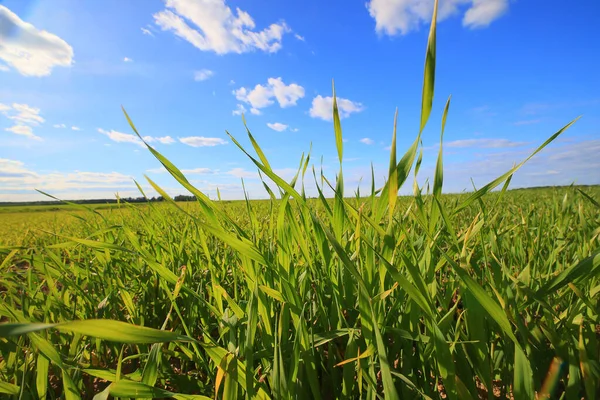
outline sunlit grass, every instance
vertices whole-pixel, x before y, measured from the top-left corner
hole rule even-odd
[[[518,399],[532,399],[537,393],[592,398],[598,393],[599,376],[598,319],[600,284],[600,211],[597,188],[583,193],[575,189],[506,192],[511,176],[522,164],[470,195],[442,196],[443,168],[441,148],[431,195],[415,184],[412,198],[397,198],[398,190],[417,173],[421,158],[420,133],[406,153],[397,161],[394,129],[388,179],[383,188],[373,188],[367,197],[343,198],[343,131],[333,102],[334,135],[341,168],[334,183],[328,181],[303,157],[295,178],[288,182],[277,175],[249,131],[255,156],[231,138],[260,170],[271,201],[230,203],[215,202],[193,187],[177,167],[150,146],[150,151],[182,186],[198,198],[196,207],[175,203],[149,178],[149,182],[168,204],[122,205],[104,212],[80,211],[78,223],[47,231],[46,236],[22,246],[1,248],[0,314],[5,322],[0,327],[0,392],[23,398],[135,397],[216,398],[343,398],[432,398],[469,399],[511,396]],[[435,16],[428,43],[422,101],[421,132],[431,112],[435,69]],[[304,195],[304,181],[314,179],[320,196],[312,201]],[[320,191],[333,188],[335,197],[326,200]],[[540,146],[536,153],[561,134],[568,125]],[[450,102],[443,111],[445,121]]]

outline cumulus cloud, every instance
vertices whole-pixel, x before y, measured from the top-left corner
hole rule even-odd
[[[235,11],[225,4],[225,0],[166,0],[166,9],[153,15],[155,23],[164,31],[170,31],[202,51],[212,51],[218,54],[237,53],[243,53],[258,50],[272,53],[277,51],[282,47],[281,43],[284,34],[291,31],[283,21],[272,24],[262,30],[256,30],[256,25],[251,15],[237,7]]]
[[[69,67],[73,62],[73,49],[68,43],[56,35],[44,30],[40,30],[31,24],[22,20],[14,13],[5,6],[0,5],[0,58],[24,76],[34,76],[38,77],[50,75],[53,68],[58,66]]]
[[[374,140],[370,138],[364,138],[360,139],[360,142],[367,145],[372,145],[374,142]]]
[[[194,80],[197,81],[202,81],[206,80],[210,78],[214,75],[214,72],[208,69],[201,69],[203,70],[195,71],[194,74]]]
[[[288,129],[288,125],[283,124],[278,122],[274,123],[267,123],[267,126],[272,129],[279,132],[282,132]]]
[[[429,24],[432,15],[434,0],[370,0],[367,4],[368,11],[375,20],[376,24],[376,31],[381,34],[386,34],[392,36],[398,34],[406,34],[425,24]],[[464,27],[479,28],[487,26],[492,22],[500,17],[508,10],[509,0],[440,0],[438,14],[438,22],[464,12],[462,22]]]
[[[193,147],[211,147],[219,145],[223,145],[227,143],[226,141],[220,138],[214,138],[198,136],[193,136],[189,137],[178,138],[180,142]]]
[[[282,78],[269,78],[266,85],[257,84],[253,89],[242,87],[232,92],[237,99],[250,105],[252,114],[260,114],[260,109],[270,106],[276,101],[283,108],[295,106],[298,100],[304,97],[305,91],[303,87],[294,83],[287,85],[282,81]]]
[[[41,141],[42,139],[34,134],[32,129],[30,126],[22,125],[15,125],[9,128],[5,128],[5,130],[11,132],[15,134],[24,136],[29,138],[35,140]]]
[[[333,97],[323,97],[319,95],[313,99],[311,107],[309,111],[309,115],[314,118],[319,118],[328,121],[332,121],[333,117]],[[350,100],[338,97],[337,99],[338,111],[341,119],[349,116],[353,113],[360,112],[364,110],[362,103],[354,102]]]

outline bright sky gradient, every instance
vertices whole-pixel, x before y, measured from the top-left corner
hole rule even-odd
[[[119,107],[124,106],[145,138],[186,173],[191,182],[214,199],[218,186],[224,199],[242,198],[241,177],[251,198],[266,198],[255,168],[225,133],[225,129],[250,149],[240,114],[244,112],[249,126],[272,164],[286,179],[292,177],[302,154],[312,148],[312,160],[332,178],[338,169],[331,115],[331,78],[335,79],[344,135],[344,170],[348,196],[360,184],[365,193],[370,187],[370,162],[374,164],[378,186],[382,183],[387,169],[394,111],[398,106],[398,158],[417,135],[425,48],[433,0],[304,0],[300,1],[150,0],[8,0],[0,2],[0,201],[44,200],[35,188],[65,199],[139,196],[132,179],[139,181],[150,196],[155,195],[143,177],[145,173],[172,194],[187,194],[160,166],[132,133]],[[430,181],[436,159],[441,116],[447,96],[453,95],[445,136],[445,192],[459,192],[481,186],[507,170],[569,121],[583,114],[582,119],[514,176],[512,187],[600,183],[600,85],[597,19],[600,3],[596,0],[567,2],[556,0],[440,0],[435,105],[423,138],[424,156],[419,182]],[[412,192],[412,181],[400,193]]]

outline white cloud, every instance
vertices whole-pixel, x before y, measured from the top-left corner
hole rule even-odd
[[[260,31],[255,31],[256,26],[254,21],[248,13],[238,8],[234,12],[225,4],[225,0],[166,0],[166,9],[153,15],[156,24],[164,31],[171,31],[179,37],[187,41],[197,48],[203,51],[212,51],[218,54],[235,53],[243,53],[256,50],[260,50],[268,52],[276,52],[282,47],[281,43],[283,35],[290,31],[284,21],[272,24],[268,27]]]
[[[288,125],[276,122],[277,123],[267,123],[267,126],[272,129],[279,132],[282,132],[288,129]]]
[[[4,108],[4,112],[7,117],[20,123],[22,123],[34,125],[38,125],[45,122],[45,119],[39,115],[41,109],[32,107],[26,104],[13,103],[11,108]],[[9,111],[16,112],[16,114],[8,115]]]
[[[232,79],[231,81],[230,79],[229,85],[234,85],[235,83],[236,82]]]
[[[323,97],[319,95],[313,99],[311,108],[309,111],[310,116],[314,118],[319,118],[328,121],[332,121],[333,117],[333,97]],[[338,97],[337,99],[338,111],[341,119],[348,117],[353,113],[360,112],[364,110],[362,103],[354,102],[350,100]]]
[[[15,125],[9,128],[5,128],[6,131],[19,135],[28,137],[35,140],[43,140],[38,136],[36,136],[33,132],[32,126],[37,126],[45,122],[44,118],[40,116],[40,109],[31,107],[26,104],[13,103],[11,106],[0,104],[0,112],[10,119],[15,121]]]
[[[298,34],[295,34],[294,36],[297,40],[304,41],[305,41],[305,38],[302,36]]]
[[[17,201],[22,200],[29,200],[33,196],[37,196],[33,193],[23,194],[24,191],[32,192],[37,189],[57,194],[66,190],[74,191],[79,193],[79,197],[89,189],[111,189],[111,198],[114,193],[113,189],[125,188],[130,189],[136,189],[131,177],[117,172],[87,172],[83,171],[40,173],[27,168],[22,161],[7,159],[0,159],[0,199],[4,200],[13,199]]]
[[[486,27],[487,26],[496,19],[503,15],[508,9],[508,0],[473,0],[472,6],[466,12],[463,19],[463,25],[472,28]]]
[[[276,101],[283,108],[295,106],[300,98],[304,98],[305,92],[303,87],[294,83],[287,85],[283,82],[281,78],[269,78],[266,85],[257,84],[253,89],[242,87],[232,92],[237,99],[251,105],[253,114],[260,114],[260,109],[270,106]]]
[[[74,131],[78,131],[82,130],[80,128],[76,126],[72,126],[71,129]]]
[[[223,145],[227,143],[226,141],[220,138],[213,138],[198,136],[193,136],[189,137],[178,138],[180,142],[193,147],[211,147],[219,145]]]
[[[202,168],[186,169],[181,169],[180,171],[185,174],[214,174],[218,172],[218,171],[210,169],[211,168],[204,168],[200,167]],[[160,167],[146,170],[146,172],[159,174],[157,173],[165,173],[168,171],[162,166]]]
[[[133,62],[133,59],[132,59],[128,57],[124,57],[123,61],[127,63],[128,62]]]
[[[241,104],[237,104],[236,107],[236,109],[232,111],[232,114],[235,115],[241,115],[247,111],[245,107]]]
[[[200,167],[202,168],[186,169],[182,169],[181,172],[185,174],[214,174],[217,172],[209,168],[204,168]]]
[[[389,35],[404,34],[417,29],[424,24],[429,24],[432,15],[434,0],[371,0],[366,4],[370,14],[376,21],[376,32]],[[463,18],[463,26],[471,28],[485,27],[501,16],[507,11],[509,0],[440,0],[438,14],[438,22],[460,13],[466,8]]]
[[[526,142],[517,142],[506,139],[464,139],[462,140],[457,140],[444,143],[444,146],[450,148],[503,148],[518,147],[530,144]]]
[[[175,141],[172,137],[168,136],[163,136],[165,137],[157,137],[156,140],[161,143],[164,144],[170,144],[175,143]]]
[[[360,139],[360,142],[367,145],[371,145],[375,142],[372,139],[368,138],[364,138]]]
[[[149,29],[142,27],[140,28],[143,34],[146,35],[151,36],[153,37],[154,35]]]
[[[23,125],[15,125],[9,128],[5,128],[5,130],[13,133],[19,135],[25,136],[31,139],[40,141],[43,139],[33,134],[33,129],[29,126]]]
[[[0,64],[0,72],[6,72],[10,71],[10,68],[7,66],[3,64]]]
[[[248,171],[243,168],[235,168],[225,173],[234,176],[238,178],[253,179],[259,179],[259,176],[257,172],[249,171]]]
[[[293,132],[297,132],[300,130],[297,128],[290,128],[290,131]]]
[[[110,140],[121,143],[132,143],[140,146],[141,147],[145,147],[144,143],[135,135],[131,134],[124,133],[113,130],[107,131],[98,127],[98,132],[108,137]],[[173,138],[169,136],[160,137],[144,136],[143,139],[148,143],[159,142],[163,144],[171,144],[175,142]]]
[[[98,132],[108,137],[110,140],[121,143],[132,143],[144,147],[143,143],[136,135],[123,133],[113,130],[107,131],[98,127]]]
[[[194,74],[194,80],[197,81],[202,81],[206,80],[210,78],[214,75],[214,72],[208,69],[201,69],[203,70],[195,71]]]
[[[64,124],[54,124],[53,126],[54,128],[58,128],[63,129],[61,128],[66,128],[66,125]]]
[[[166,173],[167,171],[165,167],[164,166],[160,166],[162,167],[150,169],[146,170],[146,172],[151,173]]]
[[[0,58],[24,76],[34,76],[38,77],[49,75],[54,67],[59,66],[69,67],[73,62],[73,49],[68,43],[59,37],[44,30],[39,30],[31,24],[23,21],[14,13],[4,6],[0,6],[0,51]]]
[[[532,120],[525,120],[517,121],[513,124],[519,126],[523,125],[527,125],[536,124],[541,122],[541,119],[536,119]]]

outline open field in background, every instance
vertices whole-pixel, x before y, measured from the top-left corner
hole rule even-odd
[[[518,383],[541,391],[543,384],[575,398],[598,390],[598,332],[600,209],[576,188],[546,188],[492,193],[456,213],[450,212],[467,199],[468,195],[445,195],[439,198],[447,215],[431,226],[435,197],[399,197],[391,225],[382,213],[374,227],[359,215],[376,217],[377,198],[345,199],[345,210],[362,210],[347,214],[335,225],[336,201],[307,200],[307,208],[293,200],[223,202],[213,204],[227,230],[210,233],[209,217],[198,203],[122,205],[103,210],[83,211],[68,205],[60,212],[2,213],[3,229],[2,244],[25,245],[20,249],[5,248],[0,256],[2,272],[0,314],[14,321],[64,322],[73,320],[108,319],[129,323],[112,327],[107,321],[89,326],[57,326],[59,332],[44,331],[0,341],[2,387],[4,393],[48,394],[51,399],[68,389],[89,399],[112,382],[111,393],[149,397],[183,393],[234,398],[234,393],[276,398],[349,398],[381,394],[385,371],[402,398],[436,398],[441,392],[452,398],[486,398],[514,392]],[[19,222],[54,234],[33,234],[20,243]],[[600,187],[582,188],[590,198],[600,199]],[[564,364],[554,377],[548,373],[557,358]],[[163,331],[139,331],[131,324],[155,328]],[[595,253],[594,263],[580,263]]]
[[[397,161],[395,125],[392,136],[389,175],[383,188],[372,187],[359,198],[344,198],[342,130],[334,91],[333,122],[340,169],[333,183],[308,166],[310,155],[303,156],[295,178],[288,182],[276,174],[249,130],[252,153],[230,138],[260,170],[271,201],[214,202],[192,186],[178,168],[149,145],[148,150],[178,182],[198,199],[197,203],[174,203],[156,183],[148,181],[167,202],[73,211],[3,213],[0,253],[0,370],[0,394],[17,398],[92,398],[261,399],[449,399],[538,398],[591,399],[600,396],[600,189],[596,187],[507,191],[511,179],[522,163],[471,194],[443,195],[443,145],[440,149],[430,194],[415,184],[413,197],[397,197],[398,190],[417,176],[422,158],[421,135],[431,112],[434,88],[436,15],[434,10],[426,54],[420,130],[411,147]],[[313,178],[321,195],[315,199],[306,198],[303,183]],[[572,121],[532,152],[532,157],[568,129]],[[334,199],[324,199],[322,190],[333,188]],[[442,117],[441,143],[450,100]],[[126,114],[133,131],[144,141]]]
[[[13,205],[0,207],[0,245],[7,246],[38,246],[42,247],[50,240],[55,239],[55,235],[77,236],[77,233],[85,233],[85,228],[91,218],[101,218],[84,209],[79,205],[57,203],[53,205]],[[497,207],[523,207],[530,205],[543,209],[551,206],[556,203],[572,197],[580,200],[584,198],[579,191],[582,190],[593,198],[600,199],[600,186],[532,188],[512,190],[507,191],[503,200]],[[143,210],[149,207],[148,203],[141,203],[129,204],[125,200],[120,204],[86,204],[85,206],[110,220],[127,221],[136,217],[137,213],[133,213],[133,208]],[[223,204],[224,211],[232,217],[246,214],[246,203],[242,200],[226,200],[218,203]],[[201,211],[199,204],[195,202],[177,202],[178,206],[197,216]],[[259,210],[266,210],[270,205],[270,200],[251,200],[253,207]],[[412,196],[399,196],[398,201],[399,207],[406,209],[413,201]],[[469,194],[444,194],[445,201],[458,201],[462,198],[466,198]],[[167,203],[157,202],[150,205],[156,209],[171,207]],[[500,194],[493,192],[488,195],[486,201],[495,201]],[[316,207],[319,203],[319,199],[308,200]],[[591,203],[584,201],[582,207],[587,208],[592,207]],[[367,199],[360,199],[354,203],[359,204]],[[334,203],[329,200],[330,206]]]

